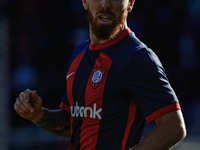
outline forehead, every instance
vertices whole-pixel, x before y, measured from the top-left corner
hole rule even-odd
[[[119,5],[124,5],[128,4],[129,1],[134,1],[132,0],[84,0],[88,2],[88,4],[99,4],[97,5],[107,3]]]
[[[97,9],[102,6],[109,7],[111,7],[115,9],[122,9],[122,10],[126,8],[127,7],[129,6],[127,5],[133,1],[135,0],[82,0],[84,8],[87,10],[89,9],[91,10],[93,9]]]
[[[104,2],[102,1],[107,2],[105,1],[110,2],[122,2],[135,1],[133,0],[87,0],[85,1],[96,2]],[[83,0],[83,1],[84,1],[85,0]]]

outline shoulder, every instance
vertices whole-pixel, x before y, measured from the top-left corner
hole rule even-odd
[[[159,58],[158,57],[151,49],[147,48],[144,48],[139,50],[135,53],[130,61],[127,71],[128,74],[128,72],[135,75],[136,75],[142,79],[146,79],[146,82],[156,82],[154,81],[161,78],[165,78],[167,81],[165,70]]]
[[[130,50],[131,53],[136,53],[141,50],[144,49],[148,49],[148,47],[138,38],[136,36],[134,32],[129,33],[124,39],[123,39],[121,43],[123,44],[123,46]]]
[[[89,50],[89,48],[90,40],[88,40],[82,43],[77,46],[76,47],[73,51],[73,53],[71,59],[73,60],[79,55],[83,52]]]
[[[162,65],[158,57],[152,49],[150,48],[145,44],[138,38],[136,36],[134,32],[131,32],[125,37],[121,43],[123,44],[124,48],[123,52],[124,51],[126,51],[130,57],[130,62],[139,61],[141,63],[147,63],[146,65],[148,65],[148,63],[153,64],[156,64],[158,66],[162,66]]]
[[[144,61],[144,58],[147,62],[148,61],[151,59],[160,64],[160,62],[156,54],[149,48],[140,40],[135,36],[134,32],[132,32],[127,35],[119,42],[112,47],[111,46],[109,52],[107,49],[103,50],[111,57],[111,59],[117,63],[119,62],[122,63],[126,63],[127,65],[134,61],[135,60],[140,61],[138,60]]]
[[[115,50],[113,51],[112,49],[111,52],[112,56],[116,57],[119,56],[120,58],[120,60],[122,60],[128,63],[129,62],[133,59],[133,57],[139,53],[141,53],[145,51],[147,52],[149,49],[144,43],[135,36],[134,32],[130,32],[132,33],[127,34],[121,41],[114,45],[115,46],[110,48]]]
[[[131,63],[133,64],[131,65],[145,67],[147,69],[159,70],[159,69],[163,68],[162,64],[159,58],[154,52],[154,51],[149,48],[141,48],[143,49],[138,50],[132,58]]]

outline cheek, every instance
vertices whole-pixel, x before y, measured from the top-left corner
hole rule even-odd
[[[117,19],[118,18],[119,18],[124,11],[126,8],[127,10],[127,5],[123,3],[119,3],[121,4],[115,4],[113,8],[113,12],[115,13]]]
[[[93,7],[88,9],[93,17],[94,19],[96,15],[96,14],[98,11],[99,10],[94,8],[96,7]]]
[[[118,13],[115,13],[116,17],[116,21],[117,20],[119,19],[119,16],[120,18],[123,13],[123,11],[121,9],[116,12]]]

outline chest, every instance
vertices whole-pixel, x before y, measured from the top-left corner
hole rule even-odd
[[[94,104],[98,105],[98,103],[107,102],[111,105],[115,104],[118,99],[117,97],[124,97],[124,92],[122,80],[118,74],[118,71],[117,71],[113,61],[106,53],[100,52],[93,52],[89,53],[87,52],[83,52],[75,58],[73,62],[72,62],[67,74],[67,91],[70,105],[76,105],[78,102],[78,105],[83,106],[93,106]]]

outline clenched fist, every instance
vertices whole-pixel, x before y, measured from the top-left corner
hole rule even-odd
[[[16,98],[16,102],[14,104],[14,108],[18,114],[22,117],[26,119],[28,119],[34,122],[36,122],[42,117],[43,113],[42,104],[42,100],[37,94],[35,90],[32,91],[28,89],[18,95],[20,96]]]

